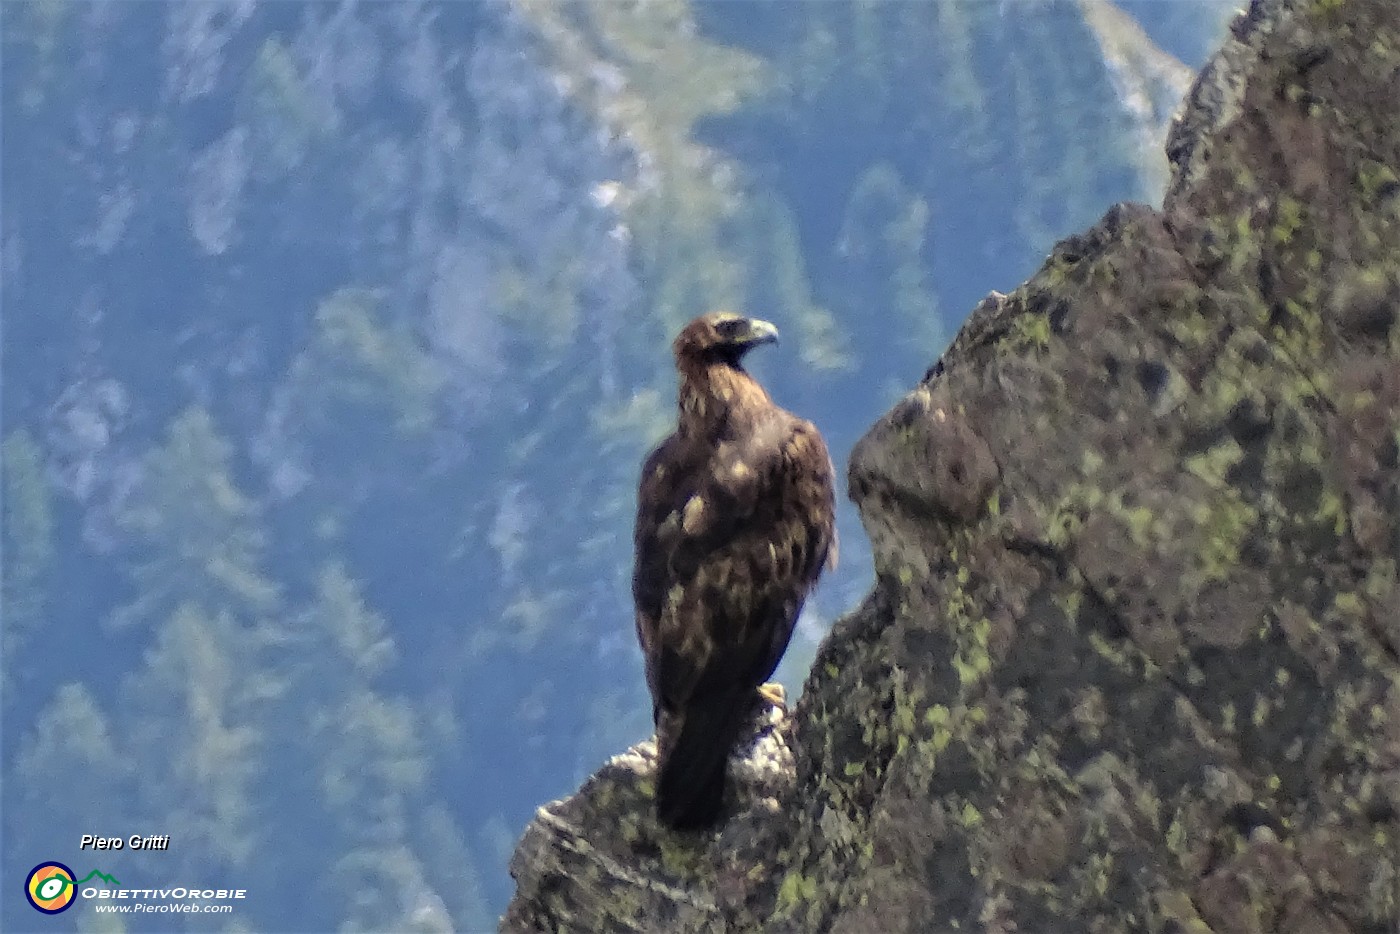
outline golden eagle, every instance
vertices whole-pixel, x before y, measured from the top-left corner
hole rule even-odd
[[[642,468],[635,533],[634,593],[637,631],[645,659],[658,743],[657,813],[662,822],[676,829],[708,828],[718,820],[723,800],[728,756],[753,708],[756,690],[771,675],[789,642],[800,608],[826,563],[835,561],[833,469],[825,444],[814,426],[775,405],[762,387],[740,366],[744,354],[756,345],[777,341],[777,329],[769,322],[718,311],[694,319],[672,344],[680,382],[678,426],[647,458]]]

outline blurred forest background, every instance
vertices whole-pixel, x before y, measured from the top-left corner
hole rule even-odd
[[[630,602],[631,525],[637,465],[673,418],[670,336],[690,315],[722,306],[776,321],[785,341],[753,359],[778,401],[819,423],[841,468],[853,441],[930,365],[983,293],[1016,286],[1059,238],[1093,223],[1114,200],[1159,198],[1164,129],[1195,68],[1221,37],[1232,6],[1214,2],[686,2],[36,2],[3,2],[3,227],[3,886],[0,928],[123,930],[86,906],[43,920],[21,898],[23,874],[45,858],[114,873],[129,887],[195,883],[248,889],[233,916],[147,916],[126,930],[491,930],[512,889],[505,861],[535,806],[570,791],[607,758],[651,733]],[[871,574],[859,520],[842,505],[842,565],[813,598],[780,676],[794,693],[829,621],[861,598]],[[79,854],[80,834],[170,833],[168,853]]]

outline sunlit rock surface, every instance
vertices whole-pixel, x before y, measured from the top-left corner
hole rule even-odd
[[[542,809],[511,864],[519,886],[503,929],[638,930],[1393,932],[1400,923],[1400,285],[1400,8],[1388,0],[1255,3],[1194,85],[1167,144],[1173,175],[1164,210],[1118,205],[1093,230],[1061,242],[1040,272],[1013,293],[984,300],[926,380],[873,427],[853,452],[848,477],[876,555],[877,584],[866,603],[835,626],[789,719],[769,711],[757,745],[734,760],[733,817],[714,835],[678,837],[653,821],[649,745],[612,761],[573,798]]]

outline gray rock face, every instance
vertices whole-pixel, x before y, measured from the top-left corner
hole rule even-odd
[[[1174,176],[1163,211],[1120,204],[1096,228],[1061,243],[1038,274],[1012,294],[984,300],[927,379],[872,428],[853,453],[848,480],[877,556],[873,594],[830,633],[792,717],[770,708],[732,764],[734,816],[714,834],[691,838],[665,832],[652,818],[652,748],[646,743],[609,764],[573,798],[542,808],[511,864],[519,886],[503,930],[566,930],[1395,932],[1400,920],[1400,225],[1400,9],[1390,0],[1256,2],[1197,81],[1167,143]]]

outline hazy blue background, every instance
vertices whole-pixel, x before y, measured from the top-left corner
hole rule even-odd
[[[1164,181],[1160,139],[1191,72],[1223,34],[1227,5],[1185,2],[595,3],[3,2],[3,99],[0,254],[3,307],[3,843],[0,848],[0,926],[7,930],[121,930],[83,907],[42,919],[21,898],[23,875],[45,858],[115,874],[129,888],[188,883],[246,888],[250,896],[232,916],[129,916],[128,930],[490,930],[512,889],[504,864],[530,813],[651,732],[628,588],[635,469],[672,418],[669,337],[692,314],[727,305],[776,321],[785,339],[753,360],[778,401],[820,424],[841,467],[856,437],[931,365],[975,301],[1030,274],[1056,239],[1093,223],[1114,200],[1155,200]],[[825,627],[869,586],[869,555],[854,511],[842,507],[842,567],[820,587],[780,676],[795,693]],[[80,834],[170,833],[168,853],[78,854]]]

